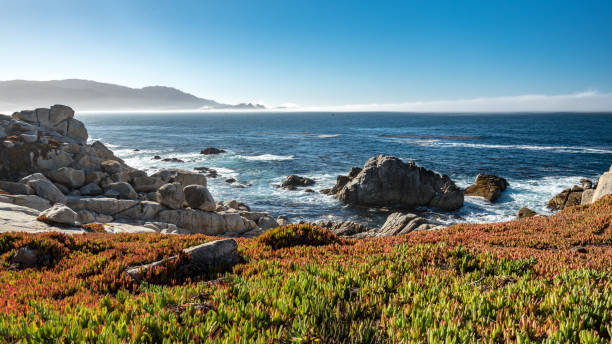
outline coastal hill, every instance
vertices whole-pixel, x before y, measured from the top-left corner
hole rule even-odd
[[[14,111],[21,109],[44,107],[51,103],[68,103],[82,111],[93,110],[180,110],[215,109],[263,109],[263,106],[250,103],[241,103],[237,105],[222,104],[213,100],[201,98],[174,88],[162,86],[151,86],[140,88],[132,88],[118,85],[78,79],[67,79],[65,80],[37,81],[18,80],[0,81],[0,109]]]

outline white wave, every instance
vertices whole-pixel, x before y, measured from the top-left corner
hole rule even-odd
[[[238,157],[243,159],[255,161],[280,161],[291,160],[295,158],[293,155],[285,156],[269,154],[261,154],[263,155],[249,156],[245,156],[239,155]]]
[[[448,147],[459,147],[483,149],[514,149],[523,150],[546,151],[560,153],[569,153],[582,154],[586,153],[595,154],[612,154],[612,150],[608,149],[579,146],[548,146],[526,145],[512,145],[490,144],[462,143],[464,142],[445,142],[437,140],[412,140],[412,142],[418,145],[425,146]]]
[[[318,138],[334,138],[339,137],[342,135],[340,134],[322,134],[320,135],[315,136]]]

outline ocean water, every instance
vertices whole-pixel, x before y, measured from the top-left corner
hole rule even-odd
[[[76,115],[87,125],[91,141],[100,140],[132,166],[152,173],[161,168],[183,168],[208,167],[218,170],[220,178],[209,178],[209,188],[216,200],[236,199],[249,205],[255,210],[288,215],[291,220],[348,219],[379,225],[384,219],[384,214],[349,207],[327,195],[284,190],[276,187],[287,175],[296,174],[316,179],[315,190],[332,187],[338,174],[346,174],[352,166],[362,166],[368,158],[381,154],[391,155],[448,175],[462,188],[472,184],[478,173],[490,173],[506,178],[511,186],[494,205],[478,197],[467,197],[463,208],[453,213],[420,208],[416,210],[433,222],[445,224],[460,222],[493,222],[513,219],[515,211],[525,206],[547,215],[546,203],[553,195],[585,178],[595,180],[612,165],[612,114],[430,114],[396,113],[234,113],[89,113]],[[200,150],[210,146],[224,149],[228,153],[207,156],[199,154]],[[151,159],[154,155],[183,159],[185,163],[174,163]],[[224,181],[230,177],[249,187],[239,188]]]

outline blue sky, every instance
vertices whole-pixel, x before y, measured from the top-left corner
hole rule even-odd
[[[263,102],[269,106],[291,103],[307,106],[335,106],[347,104],[388,104],[527,95],[560,95],[591,91],[607,94],[612,93],[612,1],[246,1],[64,1],[0,0],[0,80],[83,78],[132,86],[163,85],[172,86],[202,97],[230,103],[248,101]]]

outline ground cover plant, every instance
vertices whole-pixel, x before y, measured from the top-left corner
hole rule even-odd
[[[183,248],[214,239],[209,237],[148,234],[117,235],[96,233],[74,236],[55,234],[4,234],[0,236],[0,340],[7,342],[89,342],[112,343],[135,342],[302,343],[506,342],[587,343],[610,343],[612,331],[612,197],[608,196],[592,205],[568,208],[553,216],[530,218],[498,224],[456,225],[444,230],[415,232],[404,236],[363,240],[341,240],[321,229],[303,226],[275,229],[259,239],[236,239],[245,262],[209,281],[172,281],[172,265],[161,269],[155,283],[136,284],[122,274],[125,267],[152,261],[175,254]],[[39,266],[15,271],[9,262],[17,249],[25,245],[42,251],[50,258]],[[270,239],[276,237],[289,244],[277,245]],[[315,234],[319,241],[302,240]]]

